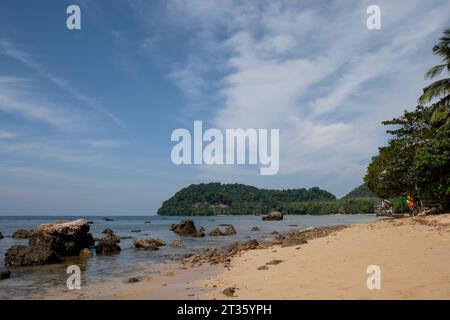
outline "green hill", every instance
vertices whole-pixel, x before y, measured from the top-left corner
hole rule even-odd
[[[292,189],[281,190],[261,189],[251,186],[240,184],[207,183],[209,184],[194,184],[182,189],[163,203],[156,213],[160,215],[254,215],[265,214],[276,209],[286,214],[322,214],[347,213],[373,213],[373,200],[369,199],[354,200],[348,199],[337,200],[333,194],[317,187],[310,188]]]
[[[365,183],[357,187],[342,198],[343,199],[365,198],[377,198],[377,197],[368,187]]]

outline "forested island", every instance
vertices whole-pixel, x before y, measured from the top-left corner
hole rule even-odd
[[[382,122],[391,128],[386,131],[389,135],[388,144],[379,148],[378,155],[374,156],[367,169],[363,184],[339,200],[331,193],[316,187],[307,189],[268,190],[240,184],[229,184],[213,183],[192,185],[179,191],[172,197],[163,203],[157,214],[162,215],[235,215],[264,214],[275,210],[287,214],[300,214],[373,213],[375,204],[382,198],[389,199],[394,212],[402,213],[408,210],[399,198],[407,196],[411,197],[414,211],[421,211],[433,207],[439,212],[444,212],[450,208],[450,78],[440,78],[424,88],[415,110],[405,111],[402,116]],[[441,59],[442,63],[431,68],[426,74],[425,78],[435,78],[450,71],[450,28],[448,28],[433,49],[433,53]]]
[[[335,195],[318,187],[280,190],[266,189],[261,189],[251,186],[240,184],[204,183],[200,184],[194,184],[180,190],[173,196],[164,202],[157,212],[158,215],[254,215],[265,214],[271,211],[279,211],[285,214],[310,214],[314,215],[344,213],[373,213],[375,204],[379,199],[363,184],[341,199],[337,199]]]

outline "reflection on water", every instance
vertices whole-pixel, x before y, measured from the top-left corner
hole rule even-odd
[[[112,229],[120,237],[132,237],[134,238],[121,240],[122,253],[108,256],[94,256],[88,259],[81,259],[77,257],[66,258],[63,263],[41,266],[11,268],[11,278],[0,281],[0,299],[16,299],[37,297],[66,288],[67,266],[75,264],[79,266],[82,272],[82,282],[84,286],[119,278],[123,278],[135,274],[147,275],[159,271],[148,267],[176,259],[178,254],[190,252],[206,248],[215,248],[222,247],[234,241],[244,241],[250,238],[259,240],[270,239],[274,237],[271,233],[276,230],[281,233],[313,227],[356,223],[376,219],[373,215],[328,215],[326,216],[288,216],[282,221],[263,221],[257,216],[185,217],[162,217],[156,216],[124,217],[110,217],[115,221],[105,221],[103,217],[83,217],[94,222],[91,226],[91,232],[94,237],[101,236],[101,232],[107,227]],[[28,240],[11,239],[12,233],[19,229],[33,229],[39,224],[65,220],[74,220],[81,217],[67,217],[55,216],[53,217],[0,217],[0,231],[6,237],[0,241],[0,254],[3,265],[3,258],[7,249],[14,244],[26,244]],[[222,224],[233,224],[238,234],[230,236],[197,238],[187,237],[181,237],[169,230],[172,223],[176,223],[185,218],[193,219],[198,229],[202,225],[208,232]],[[168,244],[174,240],[181,240],[185,247],[181,248],[162,247],[159,251],[147,251],[134,249],[133,240],[146,237],[160,238]],[[261,231],[250,231],[256,225]],[[130,232],[137,229],[142,232]]]

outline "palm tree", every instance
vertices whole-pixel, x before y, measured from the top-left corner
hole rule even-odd
[[[432,105],[433,112],[430,121],[432,125],[442,127],[440,126],[450,127],[450,78],[444,78],[434,82],[425,88],[423,89],[423,93],[419,99],[419,103],[423,105],[436,98],[440,98],[437,102]],[[444,31],[444,35],[440,38],[440,42],[433,47],[433,53],[441,57],[444,63],[434,66],[426,73],[425,78],[433,78],[441,74],[445,68],[447,72],[450,72],[450,27]]]

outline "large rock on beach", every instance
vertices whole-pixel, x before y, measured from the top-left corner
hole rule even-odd
[[[273,212],[271,212],[266,215],[262,217],[262,220],[267,221],[272,221],[283,220],[283,214],[281,212],[275,211]]]
[[[36,230],[34,235],[30,238],[29,243],[30,246],[39,246],[48,247],[56,252],[60,256],[77,256],[81,250],[85,248],[88,248],[94,245],[94,240],[91,234],[89,233],[90,227],[86,220],[79,219],[71,222],[44,224],[39,225]]]
[[[5,265],[24,266],[46,264],[61,261],[61,257],[68,256],[77,256],[82,249],[90,247],[94,245],[94,240],[92,236],[89,232],[89,224],[84,220],[80,219],[72,222],[60,222],[48,224],[41,224],[32,233],[27,246],[17,245],[11,247],[5,254]]]
[[[27,239],[31,238],[31,237],[34,233],[34,231],[32,230],[28,230],[20,229],[13,233],[12,238],[15,239]]]

